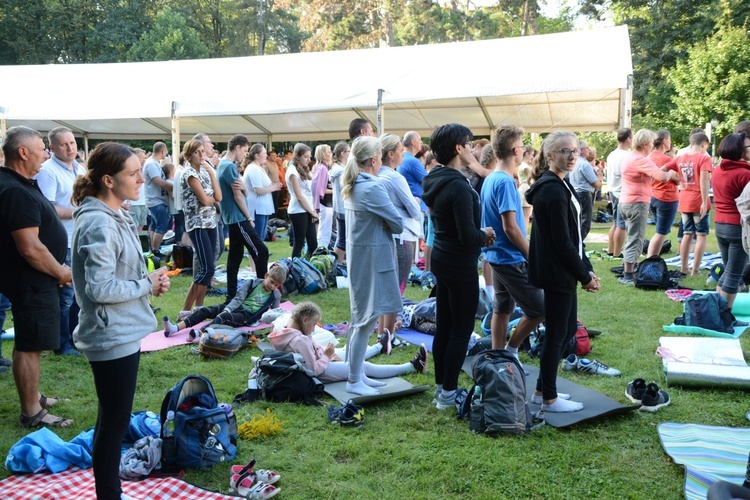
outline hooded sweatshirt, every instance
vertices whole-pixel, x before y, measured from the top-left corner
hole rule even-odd
[[[718,168],[714,169],[711,180],[714,197],[714,202],[716,210],[714,222],[727,224],[740,225],[740,216],[735,199],[740,196],[744,188],[750,181],[750,164],[743,160],[736,161],[723,158]]]
[[[271,332],[268,338],[275,350],[277,350],[301,354],[304,359],[306,365],[322,382],[339,381],[329,376],[327,378],[324,373],[328,366],[331,360],[324,353],[324,349],[315,343],[311,336],[305,335],[299,330],[287,327]]]
[[[578,282],[585,285],[591,281],[589,273],[592,268],[580,243],[580,235],[576,210],[572,202],[573,188],[568,181],[562,179],[552,171],[547,171],[536,181],[526,193],[527,201],[533,205],[534,213],[529,251],[529,277],[532,284],[537,287],[557,292],[575,294]]]
[[[140,340],[155,329],[156,320],[147,298],[152,288],[143,258],[141,245],[135,233],[135,226],[129,215],[112,209],[100,200],[92,197],[86,197],[79,208],[74,211],[74,230],[72,244],[72,262],[73,282],[77,300],[80,306],[79,323],[73,334],[76,345],[85,355],[89,361],[107,361],[128,356],[140,351]]]
[[[478,194],[471,188],[468,179],[456,169],[437,165],[422,181],[423,190],[422,198],[429,208],[435,231],[435,237],[431,258],[458,267],[476,267],[485,234],[481,229],[481,211]]]

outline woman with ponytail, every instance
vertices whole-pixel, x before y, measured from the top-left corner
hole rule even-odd
[[[144,181],[139,160],[132,149],[122,144],[106,142],[98,145],[89,158],[87,174],[75,181],[72,199],[75,206],[72,261],[73,281],[80,310],[78,327],[73,334],[76,345],[87,358],[92,369],[99,409],[93,440],[93,465],[97,498],[111,500],[123,498],[118,474],[122,439],[129,426],[138,372],[141,339],[153,330],[156,323],[147,295],[160,296],[168,290],[170,283],[164,268],[148,274],[134,223],[129,214],[119,207],[127,200],[137,200]]]
[[[583,403],[568,400],[571,396],[557,393],[556,378],[563,347],[567,344],[577,329],[577,283],[581,283],[585,291],[594,292],[599,289],[599,280],[594,274],[590,263],[585,254],[581,233],[580,205],[574,189],[565,176],[574,169],[579,153],[577,136],[570,132],[558,131],[550,134],[545,138],[532,172],[533,184],[526,193],[527,201],[533,205],[533,219],[529,252],[529,279],[533,285],[544,290],[544,299],[546,331],[540,358],[540,370],[532,403],[542,402],[542,410],[549,412],[571,412],[583,410]]]
[[[365,353],[367,349],[369,337],[380,315],[396,313],[402,310],[397,271],[394,256],[395,251],[393,235],[403,232],[402,219],[389,197],[385,186],[377,177],[381,164],[382,149],[377,137],[361,136],[354,140],[342,180],[342,196],[344,200],[346,225],[346,251],[348,268],[352,334],[348,346],[349,375],[346,386],[346,392],[362,395],[374,395],[380,393],[375,387],[386,385],[368,378],[363,373]]]

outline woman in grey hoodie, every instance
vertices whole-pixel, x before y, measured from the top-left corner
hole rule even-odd
[[[160,296],[169,289],[169,281],[164,268],[147,274],[135,226],[130,216],[119,207],[127,200],[137,200],[143,181],[139,159],[128,146],[115,143],[102,143],[96,147],[89,160],[88,173],[74,182],[73,201],[78,207],[74,213],[73,253],[72,258],[73,282],[80,307],[79,324],[74,333],[75,344],[84,353],[92,368],[99,406],[93,445],[93,464],[97,498],[101,500],[127,498],[122,493],[118,475],[122,437],[129,426],[138,370],[141,339],[154,330],[155,318],[148,302],[148,294]]]

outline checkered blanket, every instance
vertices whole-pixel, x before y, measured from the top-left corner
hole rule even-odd
[[[72,467],[63,472],[54,474],[28,474],[14,475],[0,481],[0,498],[19,500],[67,500],[71,499],[80,500],[96,500],[95,486],[92,468],[84,470]],[[138,500],[218,500],[235,499],[235,497],[207,491],[176,478],[169,477],[165,478],[150,478],[140,481],[122,481],[122,488],[124,493]]]

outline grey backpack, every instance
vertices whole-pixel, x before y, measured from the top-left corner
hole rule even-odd
[[[522,434],[532,430],[532,417],[526,398],[526,382],[523,367],[513,354],[503,349],[490,349],[477,354],[472,363],[472,373],[475,384],[469,396],[471,400],[470,413],[470,429],[474,432],[495,436],[503,434]]]

